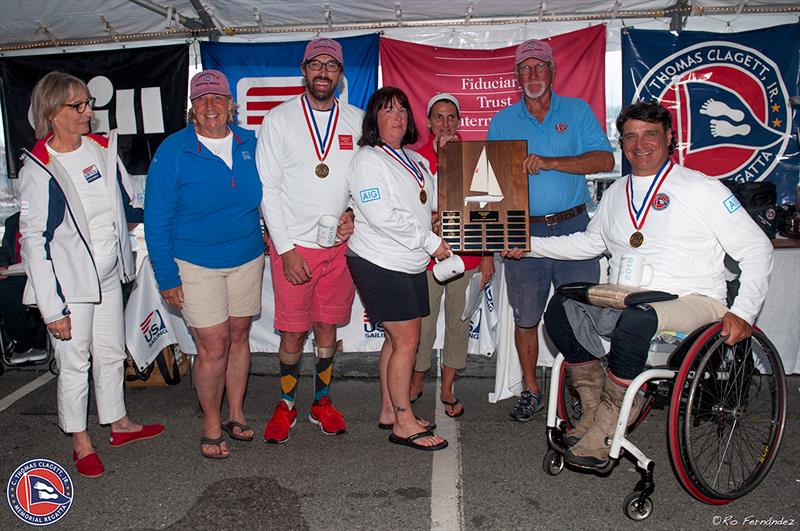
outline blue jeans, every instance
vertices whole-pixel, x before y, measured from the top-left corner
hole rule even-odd
[[[599,259],[569,261],[544,258],[525,258],[518,260],[506,260],[505,269],[508,297],[513,310],[515,325],[524,328],[532,328],[538,324],[546,307],[551,284],[556,287],[571,282],[598,282],[600,274]],[[531,235],[539,237],[567,235],[585,230],[590,218],[585,211],[575,216],[551,226],[541,223],[531,224]]]

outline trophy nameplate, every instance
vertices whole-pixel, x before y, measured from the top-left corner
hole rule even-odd
[[[438,205],[442,228],[442,236],[454,251],[485,253],[517,248],[530,251],[528,192],[528,179],[523,167],[523,161],[527,155],[527,142],[523,140],[506,141],[475,141],[449,142],[440,149],[438,160]]]

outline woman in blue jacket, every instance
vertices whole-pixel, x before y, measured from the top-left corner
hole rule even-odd
[[[243,406],[250,360],[249,335],[252,317],[260,312],[264,248],[259,219],[262,190],[255,163],[255,133],[233,125],[234,105],[228,81],[220,71],[205,70],[192,77],[190,88],[191,108],[187,127],[167,138],[158,149],[149,169],[145,197],[145,236],[149,254],[161,295],[166,302],[180,309],[193,334],[197,348],[197,358],[194,371],[197,394],[204,416],[200,453],[207,458],[222,459],[230,455],[222,436],[223,429],[235,440],[252,441],[254,432],[246,423]],[[220,411],[223,393],[227,393],[229,419],[223,424]]]

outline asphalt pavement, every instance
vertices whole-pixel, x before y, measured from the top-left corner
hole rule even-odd
[[[13,471],[27,460],[43,458],[61,463],[74,480],[72,508],[52,528],[90,530],[140,529],[217,530],[226,529],[395,530],[438,529],[706,529],[800,527],[800,376],[789,377],[789,412],[782,448],[770,473],[756,491],[725,506],[710,506],[695,500],[681,487],[671,467],[666,435],[667,409],[654,410],[631,438],[656,464],[653,515],[647,520],[635,523],[624,516],[621,505],[640,477],[632,462],[624,458],[607,478],[566,470],[553,478],[542,471],[542,459],[546,449],[544,412],[528,424],[512,422],[508,415],[514,400],[491,405],[486,396],[494,389],[490,361],[472,358],[455,389],[467,412],[455,421],[446,417],[437,399],[437,380],[431,376],[414,413],[436,421],[450,445],[445,451],[426,453],[388,443],[388,432],[377,429],[379,389],[375,354],[348,354],[338,362],[331,397],[349,422],[348,434],[328,437],[306,419],[314,389],[312,377],[302,377],[298,393],[299,420],[285,445],[267,445],[260,436],[279,396],[274,355],[256,355],[244,409],[256,431],[256,442],[231,442],[231,458],[217,461],[202,458],[199,453],[200,413],[188,377],[175,387],[127,390],[128,414],[138,421],[164,423],[167,432],[158,438],[118,448],[109,447],[106,428],[98,426],[93,407],[88,425],[107,473],[93,480],[79,476],[72,462],[70,439],[57,428],[55,378],[21,397],[24,385],[48,379],[42,367],[6,371],[0,379],[0,474],[5,488]],[[29,529],[3,501],[0,516],[0,530]],[[306,358],[303,373],[309,374],[312,363]]]

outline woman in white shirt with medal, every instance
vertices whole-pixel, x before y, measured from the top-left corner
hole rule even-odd
[[[425,270],[431,256],[442,260],[450,254],[449,246],[432,229],[432,213],[435,209],[435,184],[426,159],[403,146],[417,142],[417,133],[407,97],[400,89],[385,86],[370,97],[363,124],[359,150],[352,162],[349,180],[350,192],[354,200],[355,230],[349,241],[348,265],[371,322],[383,322],[385,337],[380,358],[381,402],[379,428],[392,430],[390,442],[422,450],[438,450],[447,447],[447,441],[435,435],[431,423],[415,417],[411,409],[408,391],[420,335],[421,317],[429,315],[428,292]]]

